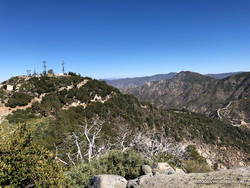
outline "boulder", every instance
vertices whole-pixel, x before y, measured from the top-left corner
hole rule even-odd
[[[139,177],[138,180],[139,185],[147,182],[148,180],[149,182],[152,176],[153,178],[153,175],[151,174],[147,174],[149,175],[144,175]]]
[[[127,184],[127,188],[138,188],[139,186],[139,182],[137,177],[136,179],[130,180],[129,180]]]
[[[175,169],[175,174],[185,174],[185,173],[182,169],[178,168]]]
[[[21,86],[21,84],[19,84],[16,86],[16,90],[19,90]]]
[[[170,174],[174,174],[175,172],[175,170],[167,163],[157,163],[153,166],[153,170],[152,170],[154,175],[159,174],[165,174],[169,175]]]
[[[120,176],[116,175],[99,175],[92,177],[90,182],[90,188],[126,188],[127,184],[127,180],[124,178]]]
[[[14,87],[15,86],[9,85],[8,84],[6,90],[9,91],[13,91]]]
[[[181,175],[177,174],[168,175],[166,174],[157,174],[142,182],[139,185],[134,187],[135,188],[196,188],[196,187],[198,188],[193,181],[189,181],[189,180],[190,179],[186,178],[186,174]],[[129,188],[134,188],[132,187],[131,187]]]
[[[148,180],[149,182],[153,176],[152,174],[147,174],[149,175],[144,175],[132,180],[129,180],[127,186],[127,188],[135,188],[140,187],[141,184],[147,184]]]
[[[152,168],[148,165],[142,165],[142,171],[144,175],[152,174]]]

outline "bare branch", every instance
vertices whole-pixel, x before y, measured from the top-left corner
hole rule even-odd
[[[73,165],[75,166],[75,162],[73,161],[70,155],[70,153],[65,154],[69,157],[68,158]]]
[[[80,158],[81,162],[83,162],[84,161],[82,155],[80,146],[78,140],[78,138],[74,132],[73,131],[73,135],[75,142],[76,145],[78,150],[78,155]]]
[[[57,156],[58,154],[57,146],[54,144],[55,148],[56,148],[55,159],[56,160],[66,165],[68,165],[68,163],[62,160]]]
[[[88,143],[88,152],[87,150],[88,161],[90,162],[93,157],[100,154],[99,153],[103,150],[101,149],[96,149],[96,144],[95,146],[96,140],[98,137],[99,139],[99,135],[103,127],[103,123],[105,122],[99,120],[99,118],[98,118],[94,120],[92,125],[89,127],[87,122],[85,119],[85,126],[80,126],[84,129],[83,132],[85,137]]]

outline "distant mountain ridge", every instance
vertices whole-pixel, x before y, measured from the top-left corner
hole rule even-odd
[[[113,86],[123,91],[125,91],[130,88],[133,88],[141,86],[149,82],[164,80],[170,79],[174,77],[174,76],[179,73],[173,72],[169,72],[171,73],[163,74],[158,74],[150,76],[140,77],[129,78],[115,79],[105,79],[105,80],[108,84]],[[225,78],[229,76],[241,73],[242,72],[231,72],[227,73],[210,74],[206,74],[206,75],[214,78],[221,79]]]
[[[211,74],[205,74],[208,76],[218,79],[223,79],[230,76],[237,74],[244,73],[242,71],[240,72],[231,72],[225,73]]]
[[[225,120],[229,120],[234,125],[250,125],[250,72],[246,72],[232,75],[222,79],[213,78],[209,76],[187,71],[184,71],[177,74],[172,78],[168,80],[164,80],[146,83],[145,85],[139,87],[127,89],[127,92],[133,94],[143,101],[147,101],[158,106],[159,107],[167,109],[173,108],[180,109],[186,109],[195,112],[204,113],[208,115],[213,115]],[[218,76],[220,77],[228,75],[228,74]]]
[[[170,79],[177,73],[173,72],[170,72],[172,73],[164,74],[158,74],[151,76],[140,77],[128,78],[108,80],[105,80],[108,84],[113,86],[119,89],[125,89],[137,87],[145,84],[145,83],[154,81]]]

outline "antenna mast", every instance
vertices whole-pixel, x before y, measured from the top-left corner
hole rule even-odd
[[[63,60],[61,64],[62,66],[62,70],[63,76],[65,73],[65,66],[64,68],[65,62]]]
[[[37,75],[35,66],[34,68],[33,75],[36,76]]]
[[[26,69],[27,75],[27,76],[31,76],[31,70],[29,68],[27,71]]]
[[[47,68],[46,61],[41,62],[43,63],[43,67],[44,69],[43,74],[46,75],[47,73]]]

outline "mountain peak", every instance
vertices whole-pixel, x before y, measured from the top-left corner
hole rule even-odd
[[[200,81],[204,80],[203,81],[209,80],[207,81],[211,80],[215,80],[216,79],[205,75],[203,75],[195,72],[187,71],[182,71],[178,73],[171,79],[174,80],[190,81],[192,82],[201,80]]]

